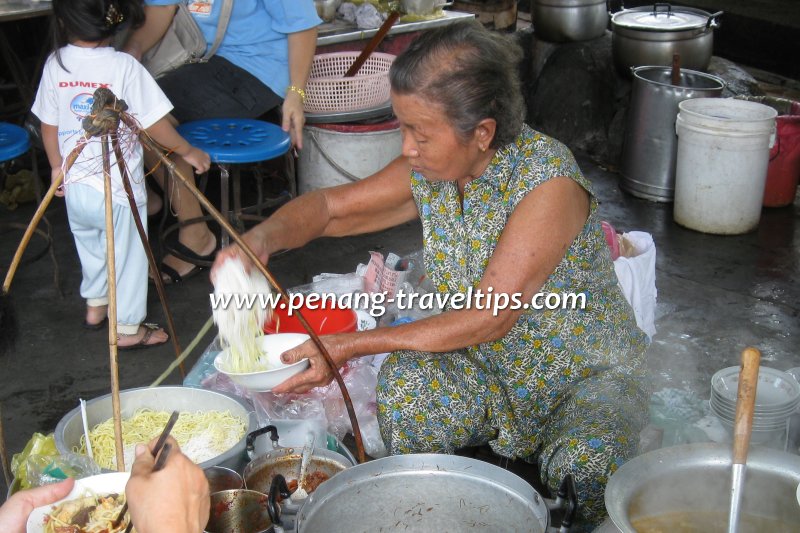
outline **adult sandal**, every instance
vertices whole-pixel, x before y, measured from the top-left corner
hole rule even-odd
[[[142,323],[141,326],[145,328],[144,334],[138,342],[134,344],[126,346],[118,346],[118,351],[128,351],[144,349],[159,346],[167,343],[170,339],[169,334],[165,332],[167,337],[164,341],[153,343],[148,343],[154,332],[155,332],[163,328],[157,324],[151,323]],[[133,335],[119,334],[119,336],[135,336]]]
[[[206,266],[213,263],[216,254],[219,249],[219,239],[216,239],[214,250],[203,257],[178,241],[174,245],[170,246],[169,250],[177,259],[194,264],[194,267],[185,274],[181,275],[173,268],[163,263],[160,266],[163,281],[165,285],[177,283],[184,281],[194,276],[208,267]]]

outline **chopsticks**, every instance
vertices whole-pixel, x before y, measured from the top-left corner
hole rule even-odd
[[[153,472],[160,470],[163,466],[171,446],[165,443],[178,418],[179,414],[176,409],[171,414],[169,419],[157,441],[152,452],[157,457]],[[127,499],[112,525],[113,529],[119,527],[128,509]],[[129,533],[133,526],[131,521],[124,532]]]

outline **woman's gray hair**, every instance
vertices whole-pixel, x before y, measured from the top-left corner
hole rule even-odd
[[[513,141],[521,131],[525,109],[520,87],[518,68],[522,53],[518,45],[503,35],[489,31],[476,21],[467,21],[453,24],[424,33],[396,58],[390,70],[391,89],[397,94],[418,96],[441,107],[460,138],[466,142],[482,119],[491,118],[496,120],[496,132],[490,147],[499,148]]]

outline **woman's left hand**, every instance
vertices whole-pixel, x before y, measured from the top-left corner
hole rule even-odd
[[[302,150],[302,136],[305,119],[303,101],[300,95],[294,91],[287,91],[286,97],[283,104],[282,113],[283,117],[282,124],[282,129],[290,134],[292,146]]]
[[[333,379],[333,374],[324,357],[313,341],[310,339],[302,344],[281,354],[281,361],[285,364],[292,364],[300,361],[305,358],[309,359],[310,367],[304,371],[288,379],[276,387],[272,389],[272,393],[304,393],[314,388],[328,385]],[[327,335],[319,338],[338,368],[345,364],[353,352],[353,336],[358,334],[348,334]]]

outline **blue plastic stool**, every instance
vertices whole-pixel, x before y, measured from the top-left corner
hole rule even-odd
[[[239,169],[236,165],[233,170],[233,192],[234,208],[231,212],[229,201],[229,180],[230,174],[228,166],[232,164],[255,163],[266,161],[284,155],[291,147],[290,136],[278,126],[268,122],[250,119],[205,119],[178,125],[178,132],[192,145],[205,151],[210,155],[211,161],[220,167],[221,183],[221,211],[235,227],[242,226],[241,190]],[[227,245],[229,240],[228,234],[222,230],[222,246]]]
[[[18,157],[26,153],[30,148],[30,140],[26,131],[22,128],[18,126],[0,121],[0,162],[5,162]]]

